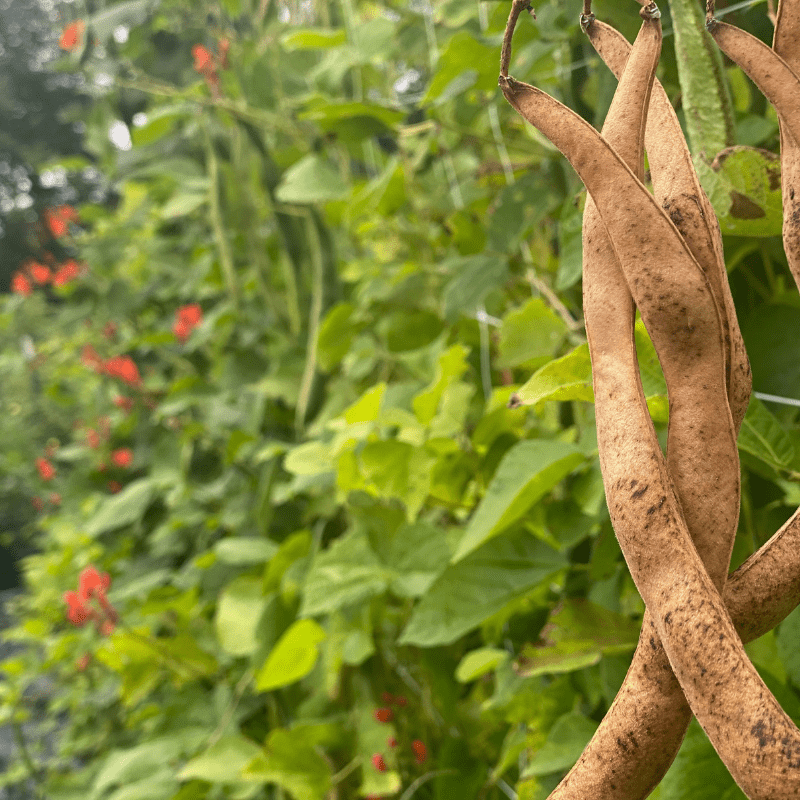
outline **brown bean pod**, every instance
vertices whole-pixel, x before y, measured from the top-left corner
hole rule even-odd
[[[796,284],[800,289],[800,195],[798,197],[800,169],[800,78],[780,54],[744,30],[716,20],[712,16],[707,21],[707,28],[719,46],[751,79],[776,109],[781,127],[781,156],[783,199],[783,240],[788,263]],[[782,12],[776,25],[776,33],[783,27],[786,14]],[[708,13],[713,16],[713,5],[709,5]],[[780,42],[786,41],[781,34]],[[796,49],[796,39],[793,43]]]
[[[672,665],[691,707],[736,780],[751,797],[777,800],[800,795],[800,732],[777,704],[745,654],[722,601],[693,546],[651,424],[641,402],[641,388],[618,376],[626,372],[615,351],[603,351],[598,374],[603,375],[596,401],[601,463],[612,521],[632,575],[651,613]],[[589,124],[545,93],[502,74],[499,82],[508,101],[566,155],[594,198],[621,263],[640,257],[642,279],[662,283],[662,301],[672,312],[659,321],[662,334],[671,328],[684,344],[674,356],[687,370],[709,336],[718,335],[718,319],[709,330],[709,320],[697,314],[693,298],[710,291],[707,282],[689,288],[671,283],[673,272],[689,279],[699,269],[676,228],[625,164]],[[656,280],[652,274],[653,264],[664,263],[672,268]],[[510,30],[525,3],[513,0]]]
[[[650,615],[646,613],[640,641],[618,695],[578,762],[549,797],[553,800],[592,797],[600,800],[644,798],[656,787],[676,755],[692,715],[656,633]],[[718,226],[710,227],[699,205],[700,189],[679,124],[662,88],[657,84],[647,114],[640,113],[637,119],[646,120],[652,153],[648,152],[651,167],[663,172],[661,201],[682,232],[687,227],[696,250],[705,259],[704,270],[710,281],[716,277],[715,295],[721,305],[726,292],[733,308],[721,253],[721,241]],[[708,500],[718,476],[706,470],[706,458],[693,442],[694,425],[684,432],[672,425],[668,457],[669,473],[685,475],[684,492],[678,491],[685,515],[701,528],[700,557],[716,552],[724,553],[726,562],[718,580],[723,580],[735,533],[738,504],[738,466],[733,439],[722,431],[722,441],[727,441],[726,462],[733,482],[733,493],[723,500],[729,514],[710,517],[703,512],[718,505]],[[623,295],[629,295],[625,288],[615,291],[614,280],[618,278],[620,267],[600,269],[595,266],[596,259],[609,260],[607,241],[600,245],[589,212],[597,213],[589,198],[584,216],[584,310],[590,345],[595,327],[603,331],[602,346],[608,348],[608,330],[625,325],[633,332],[624,311]],[[639,38],[633,47],[612,27],[584,17],[581,25],[598,51],[621,80],[603,130],[603,136],[632,167],[631,157],[620,151],[625,139],[608,130],[615,119],[617,96],[629,90],[625,84],[631,69],[642,69],[633,63]],[[721,396],[706,410],[724,420],[725,410],[720,414]],[[671,398],[683,393],[672,384]],[[739,404],[741,421],[748,401]],[[668,108],[671,120],[659,106],[659,101]],[[684,385],[683,392],[693,393],[692,385]],[[633,115],[628,111],[629,124],[633,126]],[[715,232],[719,249],[713,248]]]
[[[642,637],[617,698],[578,761],[549,796],[549,800],[576,800],[589,797],[599,800],[645,796],[655,785],[643,771],[642,753],[655,748],[646,747],[646,739],[660,740],[659,736],[649,736],[639,723],[637,698],[649,709],[651,696],[658,686],[653,679],[661,672],[652,670],[651,652]],[[606,352],[618,355],[618,377],[638,392],[640,405],[646,405],[640,382],[634,339],[635,308],[631,294],[610,240],[593,200],[590,195],[586,201],[583,220],[583,303],[586,331],[589,342],[595,386],[603,380],[602,371]],[[644,133],[650,94],[661,44],[660,23],[645,21],[630,53],[603,127],[602,135],[633,170],[639,179],[643,179]],[[659,643],[658,651],[681,700],[683,695]],[[644,631],[651,629],[647,612]]]
[[[783,241],[788,264],[798,286],[800,288],[800,208],[800,143],[786,130],[786,126],[779,115],[782,196],[783,214]],[[800,4],[795,0],[781,0],[778,7],[773,42],[773,48],[796,74],[800,73],[800,49],[796,46],[800,38]]]
[[[723,316],[723,331],[726,347],[726,371],[729,401],[735,429],[738,433],[749,402],[752,381],[750,367],[737,319],[725,268],[720,229],[712,206],[701,186],[676,114],[661,84],[656,80],[653,87],[645,137],[654,195],[676,225],[690,250],[707,276]],[[611,26],[591,18],[583,27],[595,49],[619,80],[632,47],[624,36]]]

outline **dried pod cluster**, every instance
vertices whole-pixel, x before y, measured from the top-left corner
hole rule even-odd
[[[528,0],[514,0],[504,40],[499,84],[508,102],[564,154],[588,189],[583,228],[584,312],[592,364],[600,461],[611,519],[632,576],[647,606],[639,644],[618,696],[578,762],[552,794],[551,798],[645,798],[672,764],[693,712],[736,781],[748,797],[775,800],[800,796],[800,732],[778,704],[745,654],[742,643],[769,630],[800,602],[800,568],[796,553],[800,528],[800,510],[730,578],[728,572],[740,505],[740,474],[736,439],[751,393],[750,369],[729,289],[718,222],[698,180],[677,118],[655,75],[661,47],[660,13],[654,3],[643,5],[641,31],[632,47],[616,30],[594,19],[587,2],[580,26],[620,82],[601,133],[549,95],[508,75],[514,27]],[[781,125],[784,202],[784,242],[792,272],[800,287],[800,196],[794,201],[800,175],[800,84],[788,59],[800,26],[800,1],[782,0],[772,49],[740,30],[713,20],[713,4],[707,7],[708,28],[723,50],[745,70],[777,109]],[[666,459],[661,452],[642,391],[634,342],[634,314],[637,307],[655,345],[668,387],[670,414]],[[643,184],[644,150],[650,165],[654,193]]]

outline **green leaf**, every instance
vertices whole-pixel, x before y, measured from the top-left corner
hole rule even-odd
[[[262,748],[252,741],[241,735],[224,736],[202,753],[189,760],[177,776],[182,780],[198,779],[212,783],[241,783],[240,773],[249,763],[262,754]]]
[[[592,383],[591,362],[587,343],[577,347],[569,353],[540,367],[518,391],[512,395],[511,403],[515,407],[519,405],[532,405],[547,400],[568,401],[572,400],[594,402]]]
[[[180,191],[176,192],[162,208],[162,214],[168,218],[173,218],[188,215],[207,202],[209,198],[208,191]]]
[[[451,552],[447,544],[446,531],[442,526],[436,526],[423,522],[402,525],[393,536],[386,557],[386,564],[391,576],[390,590],[399,597],[418,597],[424,594],[445,568],[449,560]]]
[[[467,683],[495,670],[497,666],[506,661],[510,656],[508,651],[490,647],[483,647],[469,652],[460,661],[455,673],[456,680],[461,683]]]
[[[507,256],[479,254],[475,255],[449,259],[442,263],[441,269],[455,275],[446,286],[443,293],[443,313],[446,319],[454,322],[460,313],[472,318],[487,294],[494,289],[501,288],[507,279],[508,269]]]
[[[252,564],[262,564],[272,558],[278,551],[278,545],[273,541],[257,536],[233,536],[227,539],[221,539],[213,546],[219,560],[229,564],[247,565]]]
[[[327,550],[316,555],[306,576],[300,616],[308,616],[328,613],[345,606],[363,602],[370,597],[384,592],[388,584],[388,577],[378,558],[370,546],[366,533],[358,527],[333,542]]]
[[[522,517],[532,505],[584,462],[585,456],[576,446],[565,442],[540,440],[527,440],[518,443],[507,452],[500,463],[481,502],[470,521],[460,541],[452,562],[456,563]]]
[[[249,781],[260,783],[274,783],[286,790],[296,800],[318,800],[327,796],[330,790],[330,772],[327,762],[319,752],[313,741],[309,741],[303,725],[293,730],[276,729],[270,732],[264,748],[264,753],[257,755],[242,772],[243,777]]]
[[[140,479],[130,484],[118,493],[105,499],[94,514],[85,525],[87,535],[93,536],[128,525],[141,519],[154,497],[157,487],[155,482],[149,479]]]
[[[770,152],[750,147],[739,146],[727,148],[721,152],[710,166],[702,166],[699,171],[704,187],[717,214],[722,234],[756,237],[779,236],[782,230],[782,203],[780,179],[780,166],[778,156]]]
[[[427,92],[422,101],[423,105],[430,103],[440,98],[445,89],[466,70],[477,71],[476,89],[495,92],[497,82],[497,56],[496,47],[479,41],[471,34],[464,30],[452,36],[438,61],[439,67],[430,84]]]
[[[261,579],[242,576],[235,579],[220,594],[215,612],[214,625],[217,639],[224,650],[234,656],[250,655],[257,649],[258,643],[256,634],[259,622],[268,602],[268,598],[264,596]]]
[[[327,160],[316,154],[310,154],[299,160],[286,171],[275,193],[276,197],[280,202],[296,204],[316,203],[344,199],[349,195],[349,189],[340,176]]]
[[[307,29],[295,29],[281,38],[281,44],[288,50],[324,49],[336,47],[346,42],[346,33],[343,29],[333,30],[321,28],[317,29],[305,28]]]
[[[746,796],[739,789],[696,720],[692,720],[678,755],[661,783],[661,800],[745,800]]]
[[[348,352],[357,328],[350,322],[355,309],[351,303],[340,303],[331,308],[321,323],[317,339],[317,356],[319,367],[326,372],[332,371],[341,361]]]
[[[186,746],[186,742],[170,737],[161,736],[129,748],[113,750],[106,755],[92,785],[92,798],[100,798],[114,785],[133,783],[147,776],[159,768],[167,761],[180,758]]]
[[[558,718],[548,734],[546,742],[532,757],[521,778],[545,775],[556,772],[562,772],[572,767],[581,754],[598,727],[597,723],[575,712],[571,712]]]
[[[723,76],[722,61],[719,49],[705,29],[705,20],[700,5],[692,0],[669,0],[675,40],[675,50],[682,101],[691,152],[697,156],[697,160],[710,162],[724,148],[733,143],[733,121],[732,104],[728,88]]]
[[[496,364],[497,368],[515,367],[533,361],[535,366],[539,366],[542,359],[551,359],[561,344],[567,332],[566,324],[539,298],[532,298],[522,307],[511,311],[505,316],[500,330],[499,355]]]
[[[448,566],[415,608],[398,643],[430,647],[452,643],[565,566],[565,557],[524,531],[517,531],[494,538],[459,562]]]
[[[738,441],[738,449],[748,452],[776,469],[787,469],[793,460],[795,453],[791,438],[774,415],[768,411],[765,405],[755,397],[752,397],[744,418]]]
[[[527,677],[550,673],[570,672],[599,662],[603,654],[612,655],[626,653],[635,648],[638,641],[641,623],[597,605],[587,600],[567,599],[551,613],[547,624],[540,634],[541,643],[523,646],[515,668],[519,675]]]
[[[276,643],[256,677],[256,686],[259,691],[267,691],[292,684],[309,674],[317,661],[320,642],[327,638],[324,631],[315,621],[308,619],[301,619],[294,622]]]

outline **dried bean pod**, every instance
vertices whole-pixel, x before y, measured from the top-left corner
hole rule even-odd
[[[744,30],[713,19],[713,4],[709,4],[707,28],[719,46],[753,81],[776,109],[781,127],[781,161],[783,200],[783,240],[788,263],[796,284],[800,287],[800,172],[800,78],[788,63],[774,50]],[[777,20],[776,33],[786,24],[783,20],[789,15],[783,11]],[[780,34],[781,47],[791,48],[783,44],[788,38]],[[787,30],[797,27],[794,20]],[[796,39],[791,42],[796,50]]]
[[[654,195],[673,221],[709,280],[717,302],[723,312],[723,333],[725,337],[728,396],[735,429],[738,433],[749,402],[752,381],[750,367],[737,319],[725,268],[720,230],[714,210],[700,184],[677,116],[661,84],[656,80],[653,87],[645,137]],[[622,34],[605,23],[593,19],[583,27],[595,49],[619,80],[632,47]]]
[[[753,798],[779,800],[800,795],[800,733],[772,696],[747,657],[721,599],[692,544],[651,423],[641,403],[641,388],[625,379],[625,355],[601,350],[597,373],[603,378],[595,388],[601,463],[612,521],[633,577],[651,613],[673,669],[696,716],[738,783]],[[696,311],[703,306],[690,302],[711,291],[706,282],[688,288],[672,281],[673,273],[689,280],[701,272],[676,228],[617,154],[587,122],[541,91],[508,77],[505,70],[499,81],[506,99],[568,157],[595,201],[622,264],[641,258],[640,278],[661,283],[663,307],[672,308],[654,328],[673,333],[684,343],[674,354],[678,363],[691,373],[693,359],[702,351],[701,343],[718,334],[720,322]],[[514,0],[507,39],[520,12],[528,4]],[[654,278],[653,264],[669,264],[670,270]]]
[[[783,222],[783,235],[784,247],[790,269],[797,283],[800,275],[800,142],[787,132],[785,124],[779,115]],[[773,40],[773,48],[796,74],[800,73],[800,49],[796,46],[800,38],[800,4],[795,0],[781,0],[778,7]]]

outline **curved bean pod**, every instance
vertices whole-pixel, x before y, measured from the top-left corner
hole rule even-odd
[[[800,87],[800,78],[780,54],[747,32],[735,26],[720,22],[713,18],[713,3],[709,3],[707,9],[708,18],[706,26],[718,45],[751,79],[776,109],[781,127],[781,165],[783,196],[783,240],[788,263],[796,284],[800,288],[800,179]],[[780,10],[776,28],[777,40],[783,49],[787,40],[781,32],[788,15]],[[797,24],[795,20],[786,30],[796,29]],[[791,43],[796,50],[796,39]]]
[[[752,798],[777,800],[800,795],[800,732],[775,701],[745,654],[724,604],[693,546],[646,408],[641,401],[641,388],[618,376],[626,374],[625,357],[609,350],[599,350],[597,374],[603,378],[596,388],[596,405],[602,469],[612,521],[635,582],[653,616],[653,622],[690,705],[735,779]],[[660,302],[671,310],[653,328],[679,336],[684,345],[674,354],[678,363],[690,373],[693,359],[719,328],[718,319],[713,321],[696,312],[702,295],[711,291],[706,282],[689,287],[672,282],[673,273],[685,279],[702,274],[675,227],[619,156],[588,123],[546,94],[503,73],[499,81],[506,99],[568,157],[595,201],[621,264],[641,259],[640,280],[661,283]],[[526,3],[514,0],[509,28]],[[655,276],[653,264],[670,264],[670,273]]]
[[[654,195],[676,225],[691,252],[707,276],[718,304],[723,312],[723,331],[726,347],[726,370],[729,404],[737,433],[749,403],[752,380],[750,367],[729,287],[722,249],[722,238],[716,216],[708,198],[700,185],[678,118],[661,84],[656,80],[653,87],[645,136],[645,145],[648,155]],[[622,34],[609,25],[591,18],[582,25],[592,44],[605,63],[619,80],[632,47]]]

